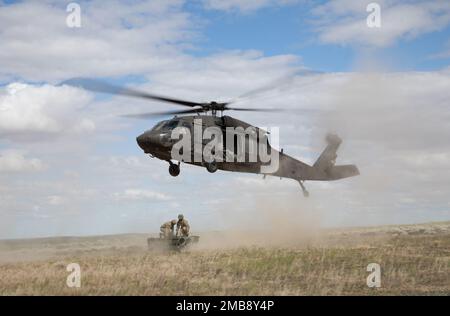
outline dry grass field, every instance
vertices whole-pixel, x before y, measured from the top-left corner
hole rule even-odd
[[[93,237],[73,237],[0,241],[0,295],[7,295],[450,295],[450,222],[419,225],[389,226],[369,228],[327,230],[294,243],[274,245],[261,243],[261,238],[248,239],[247,243],[234,242],[224,234],[216,233],[202,234],[199,246],[183,253],[151,253],[146,250],[145,235],[124,235]],[[367,273],[366,268],[369,263],[380,263],[382,271],[380,288],[368,288],[366,284]],[[69,288],[66,284],[67,273],[66,266],[73,262],[81,265],[81,288]]]

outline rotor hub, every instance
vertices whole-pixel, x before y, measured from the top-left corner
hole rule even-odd
[[[203,105],[201,111],[203,112],[207,112],[211,111],[212,113],[212,115],[216,115],[218,111],[221,112],[227,110],[227,103],[221,103],[214,101],[212,101],[208,103]]]

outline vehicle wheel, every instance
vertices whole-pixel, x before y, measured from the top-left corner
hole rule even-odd
[[[206,163],[206,169],[211,173],[215,173],[218,169],[217,163],[214,159],[212,162],[208,163]]]
[[[187,239],[185,237],[181,237],[178,241],[177,246],[180,248],[184,247],[186,245],[187,241]]]
[[[169,172],[171,176],[176,177],[180,174],[180,167],[178,165],[172,164],[169,167]]]

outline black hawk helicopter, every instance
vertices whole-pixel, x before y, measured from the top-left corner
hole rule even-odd
[[[331,181],[359,175],[359,169],[354,165],[335,165],[336,153],[342,141],[337,135],[329,134],[326,139],[327,146],[312,166],[285,154],[282,149],[278,151],[270,146],[267,133],[259,128],[230,116],[223,115],[224,111],[273,112],[281,109],[229,107],[232,102],[193,102],[144,92],[128,88],[114,86],[97,80],[77,78],[62,82],[64,84],[96,92],[112,94],[158,101],[180,105],[188,109],[180,110],[123,115],[127,117],[146,119],[156,116],[167,115],[175,115],[170,119],[161,121],[152,128],[137,137],[137,143],[144,153],[154,157],[169,162],[169,174],[175,177],[180,174],[180,163],[183,162],[204,167],[211,173],[221,170],[227,171],[260,174],[293,179],[299,182],[305,197],[310,196],[304,185],[304,181]],[[220,155],[229,159],[218,160],[204,157],[199,161],[194,159],[173,162],[172,149],[178,140],[171,137],[174,130],[180,127],[186,128],[190,132],[194,131],[196,124],[201,125],[196,127],[203,131],[209,127],[213,127],[222,130],[221,151]],[[249,141],[254,140],[258,144],[265,144],[267,151],[278,155],[278,167],[275,171],[268,173],[261,172],[263,166],[267,166],[268,162],[263,162],[258,152],[256,161],[238,160],[238,136],[244,138],[244,156],[249,154]],[[194,137],[191,141],[191,148],[195,147],[195,142],[200,141],[204,147],[209,140],[199,140]],[[253,132],[239,136],[239,129],[247,131],[249,127]],[[226,145],[227,140],[233,139],[233,145],[230,151]],[[231,138],[226,136],[232,130]],[[190,154],[194,155],[195,149]]]

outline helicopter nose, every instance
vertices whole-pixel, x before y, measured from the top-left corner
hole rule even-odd
[[[147,133],[143,133],[145,134],[139,135],[136,139],[137,143],[142,150],[143,148],[144,152],[150,144],[150,138],[148,134]]]
[[[140,148],[144,150],[145,153],[149,153],[156,148],[163,147],[170,147],[172,144],[170,138],[170,134],[165,133],[161,134],[158,134],[150,132],[146,132],[136,138],[136,140]]]

